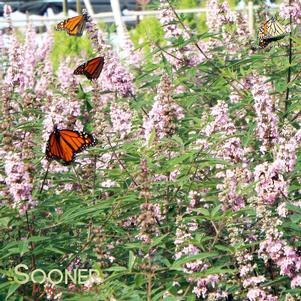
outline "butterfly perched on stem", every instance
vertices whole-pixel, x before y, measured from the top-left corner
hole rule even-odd
[[[287,33],[283,25],[274,17],[272,17],[264,22],[264,23],[259,29],[259,48],[265,48],[271,43],[279,40],[285,37]]]
[[[66,31],[69,35],[74,36],[82,36],[84,30],[86,25],[87,20],[88,22],[89,17],[87,13],[84,13],[81,15],[70,18],[67,19],[57,24],[56,29],[56,30],[61,31]]]
[[[75,69],[74,72],[75,75],[85,75],[88,79],[92,80],[93,79],[97,79],[99,76],[103,68],[104,64],[104,57],[96,57],[82,64]]]
[[[93,135],[82,132],[65,129],[59,130],[55,125],[53,132],[50,134],[46,149],[46,158],[49,160],[57,160],[62,161],[66,165],[71,164],[74,160],[76,154],[83,151],[88,147],[96,145],[96,140]]]

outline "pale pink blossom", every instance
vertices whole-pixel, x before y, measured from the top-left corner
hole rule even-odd
[[[251,86],[251,92],[253,96],[254,100],[254,105],[256,116],[256,122],[257,128],[256,133],[258,138],[262,144],[261,148],[260,148],[262,152],[266,152],[269,148],[273,144],[278,141],[279,134],[278,131],[278,117],[275,111],[275,102],[273,98],[270,94],[271,90],[271,84],[267,81],[268,79],[264,77],[257,74],[253,74],[250,78]]]
[[[144,120],[143,127],[145,131],[145,140],[148,141],[153,131],[155,131],[156,136],[159,141],[164,137],[173,135],[177,128],[177,122],[184,118],[184,112],[182,108],[173,100],[172,95],[172,87],[171,82],[168,75],[164,74],[161,79],[160,83],[158,87],[157,95],[155,98],[155,102],[151,110],[148,115]]]
[[[132,125],[132,112],[128,109],[130,108],[123,108],[122,106],[112,102],[111,107],[110,114],[112,125],[113,131],[119,134],[122,139],[128,134],[130,133]]]

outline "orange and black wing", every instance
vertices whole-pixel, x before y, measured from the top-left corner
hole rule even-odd
[[[65,20],[57,24],[56,29],[57,30],[62,30],[66,31],[69,35],[74,36],[82,36],[83,32],[85,28],[86,23],[88,19],[88,15],[87,14],[83,14],[83,15],[73,17]]]
[[[51,132],[47,145],[46,150],[46,158],[49,160],[61,160],[65,162],[65,164],[70,164],[74,159],[74,154],[70,148],[68,146],[66,149],[66,145],[63,143],[62,145],[60,138],[57,138],[55,132]]]
[[[99,76],[103,68],[104,64],[104,57],[96,57],[82,64],[75,69],[74,72],[75,75],[81,75],[81,74],[85,75],[88,79],[92,80],[93,79],[97,79]]]
[[[62,160],[67,165],[73,162],[76,154],[84,150],[88,147],[96,144],[96,141],[93,135],[81,132],[64,129],[65,130],[57,130],[51,133],[47,146],[46,151],[46,156],[48,160]]]

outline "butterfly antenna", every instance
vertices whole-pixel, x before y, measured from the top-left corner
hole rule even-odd
[[[44,186],[48,173],[50,164],[51,164],[51,161],[49,161],[47,167],[43,180],[39,193],[41,194],[43,190]]]

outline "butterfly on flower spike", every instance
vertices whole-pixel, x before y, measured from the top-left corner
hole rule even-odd
[[[90,19],[89,18],[88,14],[84,12],[82,15],[77,16],[70,18],[67,19],[57,24],[56,29],[56,30],[61,31],[66,31],[69,35],[74,36],[82,36],[84,30],[86,26],[86,22]]]
[[[46,157],[49,161],[53,160],[57,160],[62,162],[66,165],[71,164],[74,160],[77,153],[84,151],[87,147],[94,146],[97,142],[93,135],[82,132],[65,129],[58,129],[56,125],[53,131],[50,135],[47,143],[46,152]]]
[[[265,21],[263,25],[259,28],[259,36],[258,34],[259,42],[259,48],[263,49],[267,47],[270,43],[283,39],[285,37],[287,33],[284,27],[276,18],[277,17],[271,17],[271,18]]]
[[[104,57],[96,57],[82,64],[75,69],[74,72],[75,75],[85,75],[89,80],[96,79],[99,77],[104,65]]]

